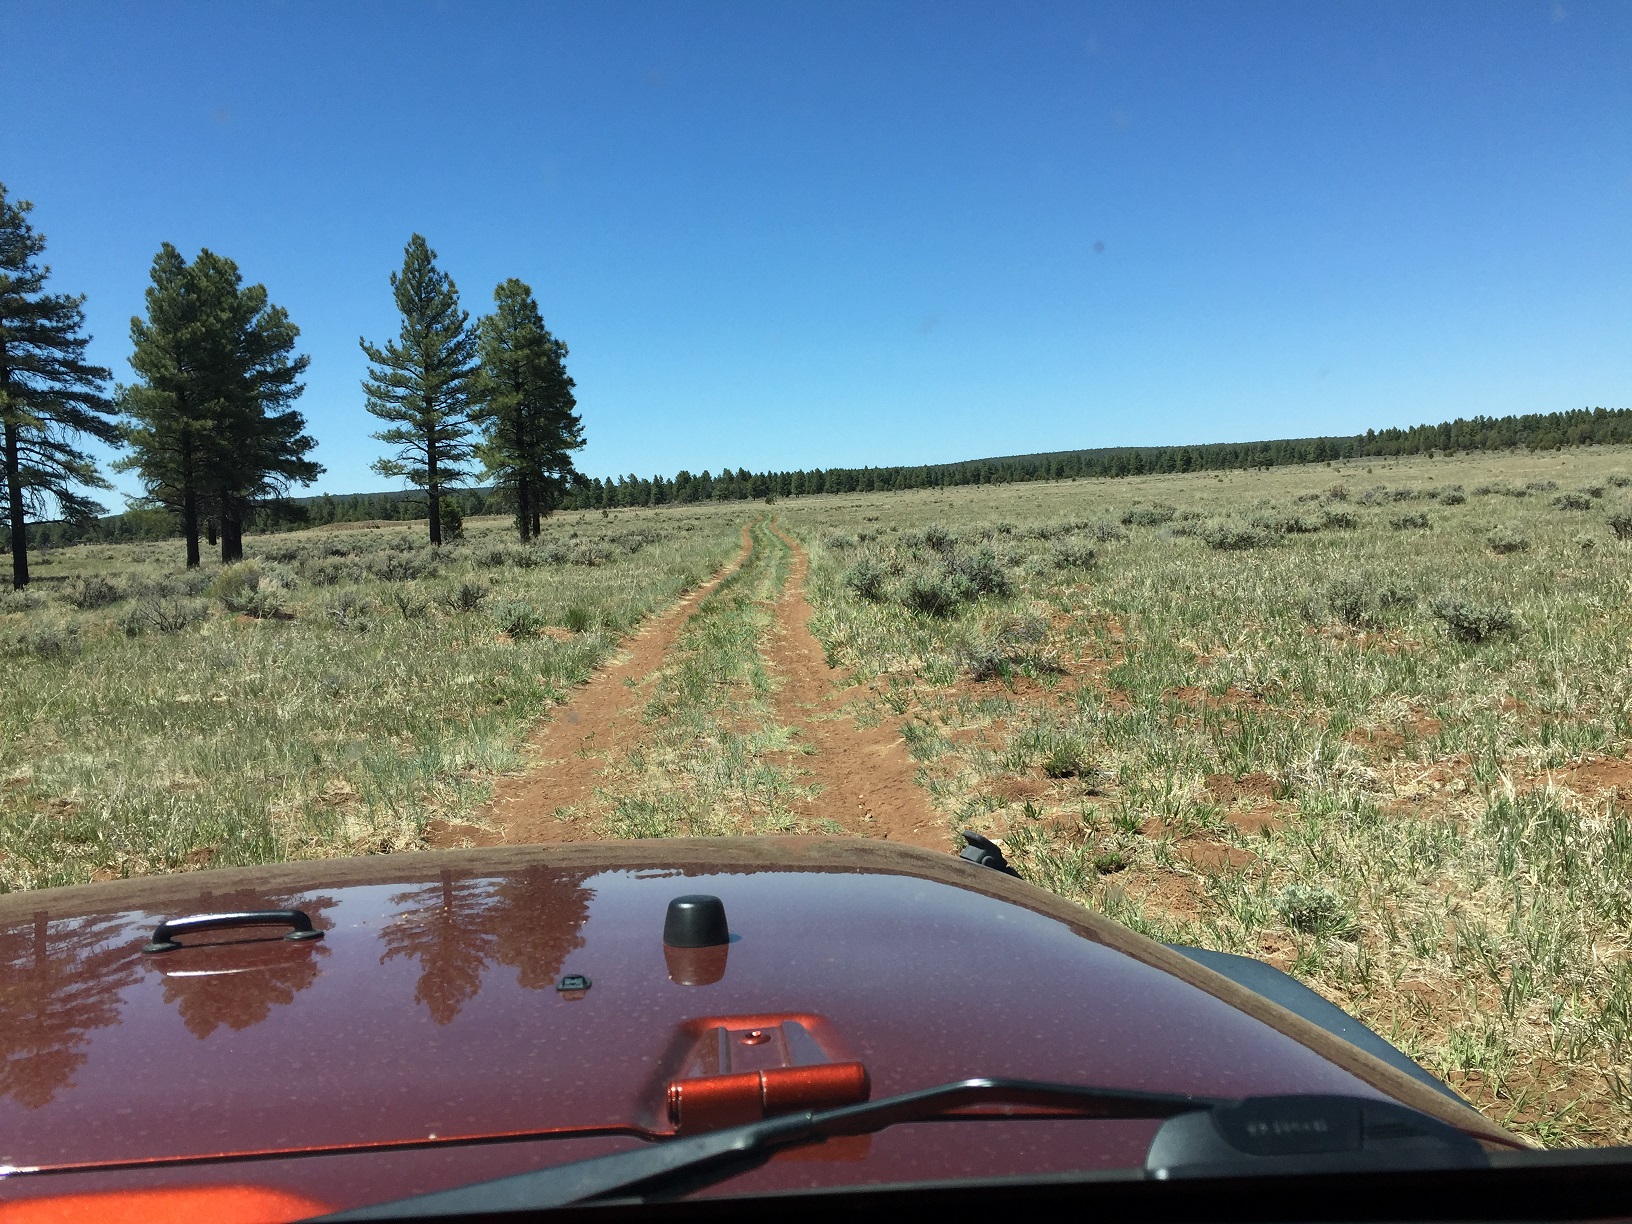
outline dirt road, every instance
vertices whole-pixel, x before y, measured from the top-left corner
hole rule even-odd
[[[740,552],[724,569],[645,625],[623,648],[618,659],[597,671],[571,699],[536,729],[527,751],[533,763],[523,775],[500,778],[489,806],[480,814],[485,827],[464,825],[433,827],[428,841],[434,847],[576,841],[592,836],[585,822],[557,820],[559,809],[586,810],[607,762],[638,735],[643,698],[696,607],[746,560],[752,547],[748,528],[744,527]]]
[[[826,663],[825,652],[808,627],[813,611],[804,593],[809,558],[797,542],[773,525],[773,529],[794,554],[792,568],[777,608],[777,626],[765,650],[766,661],[781,683],[776,697],[779,717],[816,751],[800,760],[808,779],[821,787],[818,797],[808,805],[810,812],[838,822],[848,831],[938,849],[946,847],[946,833],[924,790],[915,781],[917,770],[904,741],[890,721],[863,728],[840,707],[863,694],[858,689],[835,689],[836,676]]]
[[[900,735],[889,721],[861,727],[847,706],[866,696],[827,666],[824,651],[808,627],[813,611],[804,593],[809,560],[798,542],[772,524],[773,539],[791,552],[791,566],[774,605],[774,623],[758,646],[773,687],[775,714],[800,747],[787,767],[798,785],[816,788],[815,798],[798,800],[796,812],[815,821],[832,821],[851,833],[940,849],[948,846],[947,828],[916,781],[917,768]],[[753,542],[745,527],[741,552],[727,569],[656,618],[628,644],[618,660],[601,670],[535,732],[529,751],[533,764],[524,774],[501,779],[479,827],[460,825],[434,827],[430,840],[434,846],[579,841],[603,836],[596,818],[605,808],[609,766],[640,748],[647,733],[641,714],[679,639],[707,597],[748,560]]]

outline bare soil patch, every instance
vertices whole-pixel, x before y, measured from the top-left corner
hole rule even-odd
[[[1620,759],[1605,759],[1587,763],[1561,772],[1558,779],[1571,789],[1582,795],[1607,794],[1615,800],[1632,799],[1632,762]]]

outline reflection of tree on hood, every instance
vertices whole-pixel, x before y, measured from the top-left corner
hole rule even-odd
[[[220,957],[216,964],[239,972],[165,977],[163,998],[175,1004],[187,1030],[202,1040],[222,1025],[239,1032],[267,1019],[273,1007],[290,1004],[298,993],[315,983],[320,971],[319,959],[330,952],[322,942],[292,944],[260,930],[253,939],[211,952],[165,954],[175,958],[162,966],[180,969],[213,967],[205,958]],[[327,930],[333,925],[321,912],[336,905],[334,898],[268,898],[263,895],[239,894],[213,898],[214,906],[223,911],[298,908],[306,912],[318,929]],[[208,943],[210,936],[200,936],[195,942]]]
[[[584,945],[580,932],[594,891],[582,887],[584,874],[537,867],[498,880],[453,878],[451,871],[443,871],[440,882],[392,896],[392,903],[405,908],[381,933],[386,947],[380,963],[399,956],[415,957],[422,967],[414,998],[426,1005],[434,1022],[447,1025],[480,990],[482,975],[490,964],[514,966],[521,987],[535,990],[552,988],[568,954]]]
[[[585,875],[535,866],[503,880],[495,887],[492,923],[497,933],[496,962],[517,968],[519,986],[534,990],[552,988],[569,954],[585,945],[580,933],[594,892],[581,886]]]
[[[392,896],[392,903],[405,908],[381,933],[386,947],[380,963],[403,955],[417,959],[422,967],[414,999],[426,1005],[434,1022],[445,1025],[453,1020],[463,1006],[479,992],[482,973],[498,942],[485,913],[490,902],[489,881],[482,879],[453,880],[451,871],[443,870],[440,882]]]
[[[137,946],[129,938],[123,922],[117,918],[49,921],[46,913],[39,913],[30,927],[10,927],[0,935],[0,1057],[0,1093],[31,1109],[46,1105],[69,1083],[87,1056],[84,1047],[91,1031],[114,1024],[119,1018],[120,991],[136,981]]]

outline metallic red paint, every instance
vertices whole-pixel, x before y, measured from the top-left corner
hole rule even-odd
[[[672,1132],[669,1085],[680,1080],[687,1115],[707,1075],[755,1074],[762,1109],[781,1107],[773,1072],[818,1064],[785,1057],[775,1041],[732,1048],[732,1066],[707,1069],[699,1042],[713,1028],[739,1032],[795,1023],[823,1049],[822,1065],[863,1064],[878,1097],[980,1074],[1225,1096],[1302,1091],[1387,1095],[1449,1119],[1490,1142],[1517,1142],[1478,1116],[1189,961],[1037,888],[947,856],[847,839],[768,838],[531,847],[281,865],[0,897],[0,1163],[26,1170],[0,1179],[0,1199],[135,1186],[262,1182],[346,1206],[604,1152]],[[831,1143],[772,1162],[722,1191],[1136,1164],[1152,1128],[1140,1123],[1010,1119],[954,1124],[977,1137],[947,1166],[948,1123],[901,1126],[863,1143]],[[327,938],[302,946],[262,932],[227,932],[159,957],[139,954],[159,919],[214,909],[305,909]],[[671,962],[660,939],[670,897],[700,890],[722,897],[738,940],[699,972]],[[557,980],[574,972],[592,979],[588,991],[558,993]],[[776,1048],[776,1062],[737,1064],[736,1053]]]

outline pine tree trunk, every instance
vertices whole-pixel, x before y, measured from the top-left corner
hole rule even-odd
[[[441,545],[443,541],[440,508],[441,490],[434,450],[429,453],[427,463],[427,491],[429,502],[429,526],[430,542],[434,545]]]
[[[221,548],[221,558],[224,565],[243,560],[242,524],[235,514],[223,512],[220,524]]]
[[[529,531],[531,523],[530,488],[525,475],[518,478],[516,489],[517,511],[516,522],[520,541],[524,544],[530,540]]]
[[[199,518],[196,494],[190,487],[183,491],[182,508],[183,527],[186,544],[186,568],[191,569],[200,567],[201,561],[199,538]]]
[[[217,527],[217,519],[213,516],[208,516],[205,521],[205,540],[209,547],[214,548],[218,544]]]
[[[28,566],[25,509],[19,466],[19,442],[17,426],[8,420],[4,429],[5,468],[9,500],[8,510],[14,591],[24,589],[30,581]]]

